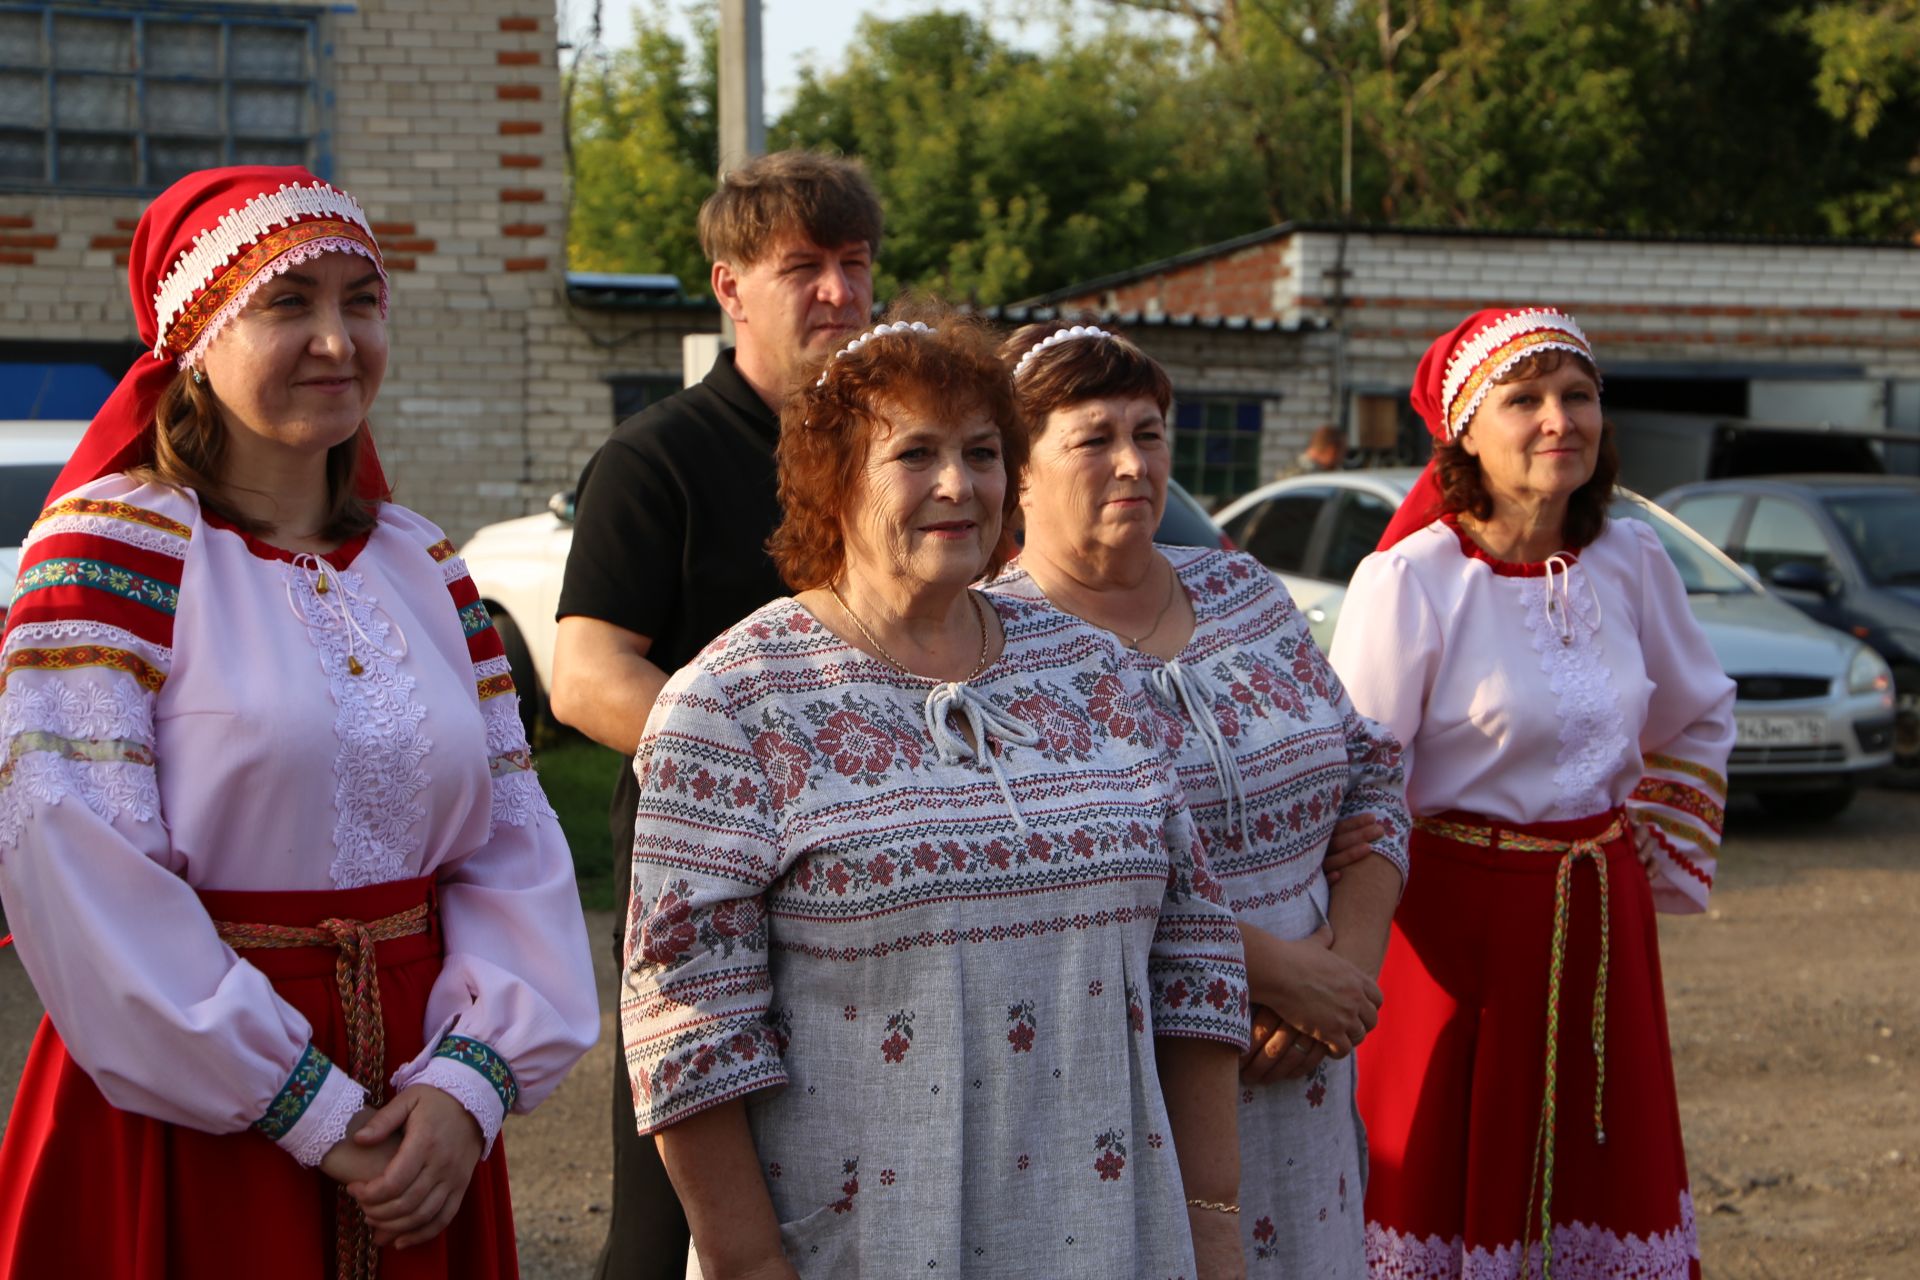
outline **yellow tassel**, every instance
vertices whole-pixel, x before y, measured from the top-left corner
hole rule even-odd
[[[350,654],[348,660],[348,669],[351,675],[358,676],[364,673],[364,667],[359,660],[355,656]]]
[[[323,595],[328,593],[330,589],[326,576],[323,573],[317,576],[315,588],[317,594]]]

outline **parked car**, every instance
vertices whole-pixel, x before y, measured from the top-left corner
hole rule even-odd
[[[48,493],[86,430],[87,422],[56,420],[0,421],[0,622],[4,621],[19,569],[20,545],[45,505]]]
[[[1907,767],[1920,766],[1920,478],[1821,474],[1703,482],[1674,488],[1660,502],[1812,619],[1869,643],[1892,667],[1895,687],[1896,721],[1893,747],[1897,761]]]
[[[1737,741],[1729,767],[1731,787],[1755,793],[1762,805],[1775,816],[1810,819],[1833,816],[1849,804],[1862,777],[1891,763],[1893,731],[1892,673],[1873,648],[1802,616],[1674,516],[1625,489],[1610,508],[1613,517],[1643,520],[1653,527],[1687,587],[1690,605],[1723,667],[1736,680]],[[1349,578],[1361,559],[1374,548],[1393,513],[1419,473],[1412,468],[1309,475],[1271,484],[1222,509],[1218,517],[1227,535],[1274,570],[1305,612],[1316,641],[1329,646]]]
[[[573,534],[574,496],[572,491],[554,494],[545,513],[488,525],[477,531],[460,552],[487,607],[508,657],[529,730],[547,717],[558,598]],[[1203,506],[1176,483],[1170,483],[1167,503],[1156,539],[1173,545],[1232,546]]]

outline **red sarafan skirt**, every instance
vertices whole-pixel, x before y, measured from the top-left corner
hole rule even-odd
[[[316,1169],[305,1169],[258,1132],[213,1135],[113,1108],[71,1056],[51,1022],[43,1018],[27,1061],[0,1152],[0,1280],[204,1280],[260,1274],[279,1280],[333,1280],[336,1266],[336,1185]],[[377,1266],[381,1280],[510,1280],[518,1274],[504,1146],[497,1141],[491,1155],[476,1168],[455,1221],[433,1241],[404,1250],[380,1249]],[[423,879],[334,892],[204,892],[201,897],[215,921],[310,927],[327,918],[376,921],[433,900],[433,882]],[[423,1049],[427,999],[443,962],[438,915],[430,913],[427,932],[377,943],[378,981],[386,1039],[386,1076]],[[335,981],[336,950],[318,946],[241,952],[310,1023],[315,1044],[343,1070],[350,1059],[346,1023]]]
[[[1700,1266],[1679,1119],[1651,892],[1621,810],[1569,822],[1503,828],[1463,812],[1418,821],[1406,894],[1398,908],[1379,984],[1385,996],[1380,1023],[1358,1050],[1359,1102],[1368,1132],[1371,1165],[1366,1195],[1368,1263],[1375,1280],[1512,1277],[1549,1271],[1555,1280],[1663,1280],[1700,1276]],[[1565,903],[1555,1060],[1549,1071],[1547,1053],[1557,896]],[[1603,947],[1601,875],[1607,878],[1604,1021],[1596,1033],[1595,1005]],[[1549,1203],[1551,1254],[1542,1248],[1541,1202]],[[1552,1097],[1551,1150],[1542,1140],[1543,1105]],[[1604,1083],[1596,1119],[1596,1083],[1604,1061]]]

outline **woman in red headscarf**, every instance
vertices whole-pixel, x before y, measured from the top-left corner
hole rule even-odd
[[[28,538],[0,658],[0,886],[22,961],[47,1009],[0,1148],[0,1277],[324,1276],[503,1277],[517,1274],[500,1121],[549,1093],[599,1030],[590,963],[567,848],[534,777],[500,643],[452,546],[428,521],[390,502],[365,421],[385,370],[387,287],[379,251],[357,202],[303,169],[247,167],[190,174],[152,202],[134,234],[129,283],[143,341],[151,346],[99,413]]]
[[[1359,1049],[1359,1092],[1372,1160],[1367,1202],[1369,1266],[1374,1277],[1505,1277],[1537,1272],[1569,1279],[1695,1277],[1699,1265],[1667,1033],[1654,912],[1704,909],[1721,824],[1734,692],[1690,612],[1683,584],[1648,525],[1607,518],[1618,462],[1591,346],[1573,318],[1549,309],[1479,312],[1433,343],[1419,366],[1412,400],[1437,440],[1434,460],[1350,585],[1330,657],[1359,711],[1387,726],[1406,747],[1412,867],[1382,968],[1383,1020]]]

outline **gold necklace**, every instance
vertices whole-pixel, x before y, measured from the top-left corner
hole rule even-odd
[[[1141,645],[1159,630],[1173,604],[1178,584],[1178,576],[1171,564],[1162,558],[1167,567],[1169,582],[1167,596],[1148,631],[1136,637],[1129,637],[1113,626],[1099,623],[1056,602],[1055,606],[1087,623],[1108,631],[1121,639],[1129,650],[1139,651]]]
[[[888,664],[901,673],[923,680],[936,680],[911,670],[896,659],[867,627],[841,596],[834,584],[828,583],[827,588],[842,610],[868,642]],[[968,593],[981,632],[981,647],[977,664],[963,681],[971,681],[980,675],[988,666],[989,635],[986,620],[978,594],[969,589]]]

